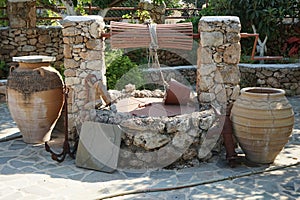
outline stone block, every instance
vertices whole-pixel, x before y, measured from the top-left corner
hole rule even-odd
[[[46,44],[51,43],[51,39],[50,35],[40,35],[38,38],[39,43],[44,44]]]
[[[100,71],[104,68],[102,60],[94,60],[86,62],[86,67],[87,69],[96,70]]]
[[[117,168],[120,148],[121,139],[121,135],[122,131],[117,125],[97,123],[95,122],[85,121],[82,125],[76,158],[76,166],[91,169],[97,170],[105,172],[113,172]]]
[[[99,39],[91,39],[86,42],[86,47],[89,49],[96,50],[100,50],[104,49],[102,48],[103,44],[103,41]]]
[[[150,150],[159,148],[165,145],[171,140],[170,137],[164,134],[160,134],[154,131],[155,132],[148,131],[144,131],[146,132],[138,132],[134,135],[134,139],[133,144],[137,146],[145,148],[146,150]]]
[[[6,86],[0,86],[0,96],[1,94],[6,95]]]
[[[72,59],[64,59],[64,65],[66,69],[71,68],[75,68],[79,67],[79,63]]]
[[[63,36],[76,36],[81,34],[80,30],[74,27],[69,27],[65,28],[62,30]]]
[[[202,47],[201,46],[198,48],[197,57],[198,55],[198,60],[199,64],[197,65],[204,64],[212,64],[213,62],[213,58],[211,49]]]
[[[207,76],[216,71],[216,69],[217,69],[215,64],[211,63],[213,64],[201,64],[199,67],[198,71],[201,77],[202,76]]]
[[[70,59],[72,58],[72,50],[70,45],[68,44],[64,44],[64,53],[63,51],[65,58]]]
[[[240,44],[238,43],[234,43],[236,44],[233,44],[225,49],[223,57],[224,58],[224,62],[230,64],[238,64],[240,59],[241,49]]]
[[[217,47],[223,44],[224,42],[224,36],[222,32],[214,31],[216,32],[201,32],[200,35],[201,41],[200,41],[202,46],[205,47]]]
[[[101,51],[90,50],[92,51],[84,52],[80,52],[79,54],[82,59],[87,60],[100,60],[102,59],[102,55]]]
[[[7,3],[7,10],[9,21],[9,26],[12,28],[35,28],[36,24],[36,1],[34,0],[21,0],[23,1],[8,0]]]

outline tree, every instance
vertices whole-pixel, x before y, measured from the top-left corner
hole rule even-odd
[[[232,15],[239,16],[242,26],[243,31],[252,31],[252,24],[257,28],[257,32],[259,32],[263,37],[268,36],[269,38],[276,37],[275,33],[279,25],[283,23],[284,18],[289,15],[291,16],[295,16],[295,6],[299,8],[299,0],[259,0],[255,1],[243,0],[210,0],[209,5],[213,10],[215,15]]]
[[[210,0],[209,3],[206,14],[211,15],[231,15],[238,16],[240,19],[242,27],[242,32],[254,32],[255,29],[259,33],[261,38],[268,38],[268,42],[272,42],[273,54],[275,51],[275,55],[279,54],[281,50],[281,46],[285,39],[283,34],[287,32],[287,25],[283,22],[287,16],[297,16],[297,12],[299,12],[300,8],[299,0],[258,0],[254,1],[246,0]],[[277,49],[274,48],[277,46]],[[299,13],[298,16],[299,19]]]
[[[2,7],[6,6],[6,0],[0,0],[0,7]],[[5,10],[0,10],[0,17],[6,17],[5,12]],[[0,21],[0,26],[7,26],[8,23],[5,21]]]

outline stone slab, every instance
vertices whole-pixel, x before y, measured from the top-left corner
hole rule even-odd
[[[19,129],[17,128],[6,128],[8,129],[0,130],[0,141],[8,141],[8,140],[16,138],[21,137],[21,134]]]
[[[6,86],[0,86],[0,94],[2,94],[6,95]]]
[[[98,15],[90,15],[88,16],[68,16],[64,18],[64,21],[81,22],[88,21],[98,20],[103,21],[103,17],[102,17]]]
[[[300,63],[281,64],[251,64],[243,63],[239,63],[238,66],[248,68],[262,68],[266,69],[270,68],[287,69],[294,69],[292,68],[300,69]]]
[[[235,16],[205,16],[201,17],[200,21],[213,22],[219,22],[234,21],[238,23],[240,23],[239,17]]]
[[[57,59],[54,57],[50,56],[34,55],[32,56],[27,56],[13,57],[13,59],[12,60],[16,62],[31,63],[49,62],[55,61]]]
[[[76,158],[76,166],[106,172],[113,172],[117,167],[118,162],[121,139],[121,135],[122,131],[117,125],[107,124],[100,123],[88,121],[83,123],[82,128],[80,134],[80,138],[77,151]]]

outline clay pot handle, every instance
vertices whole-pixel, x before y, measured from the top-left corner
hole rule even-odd
[[[10,74],[15,70],[16,66],[14,65],[13,64],[10,68],[9,74]]]
[[[45,73],[45,72],[43,68],[39,68],[34,70],[37,70],[39,74],[43,77],[44,77]]]

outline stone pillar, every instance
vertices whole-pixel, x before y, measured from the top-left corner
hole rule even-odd
[[[69,130],[76,130],[77,127],[77,133],[79,132],[83,121],[88,120],[95,114],[89,113],[96,109],[90,109],[88,105],[94,106],[94,104],[98,97],[95,96],[95,83],[99,81],[106,86],[104,52],[104,42],[101,38],[101,35],[104,29],[105,24],[102,17],[98,16],[68,16],[61,22],[63,27],[62,33],[63,33],[64,50],[65,82],[66,86],[70,89],[68,101],[68,124]],[[90,102],[94,102],[91,105]]]
[[[166,5],[163,1],[160,5],[155,5],[146,1],[142,2],[141,1],[138,5],[138,9],[142,10],[143,11],[148,11],[150,16],[153,21],[154,22],[158,24],[164,24],[165,22],[165,15],[166,9]]]
[[[230,16],[207,16],[201,18],[199,22],[200,43],[198,48],[197,91],[200,104],[208,104],[212,105],[216,108],[223,114],[225,114],[227,109],[231,107],[234,100],[238,97],[240,88],[239,86],[240,74],[238,66],[240,58],[241,47],[240,46],[240,35],[241,25],[238,17]]]
[[[8,0],[7,3],[7,13],[9,20],[9,24],[10,28],[35,28],[36,26],[36,1],[34,0]]]

